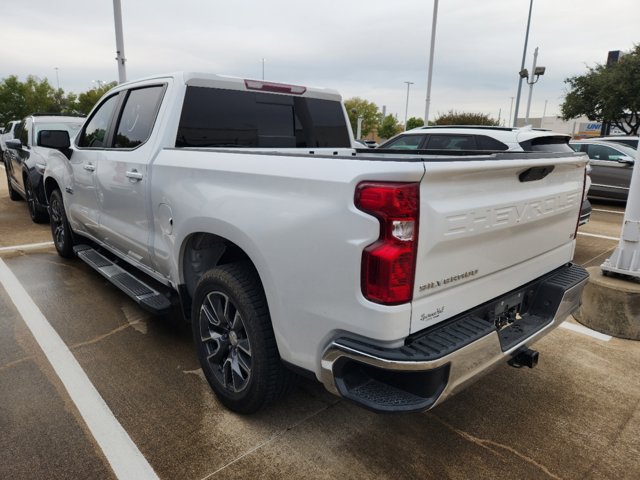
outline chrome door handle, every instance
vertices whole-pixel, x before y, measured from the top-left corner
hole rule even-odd
[[[96,168],[93,164],[84,164],[83,167],[86,170],[91,172],[95,171],[95,167]]]
[[[143,174],[138,172],[136,169],[134,169],[130,171],[126,171],[126,177],[130,178],[130,179],[138,181],[142,180],[143,176]]]

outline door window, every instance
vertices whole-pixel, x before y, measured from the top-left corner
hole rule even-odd
[[[164,86],[160,85],[151,87],[137,89],[130,91],[121,114],[116,132],[114,148],[134,148],[146,142],[150,135],[155,121],[164,90]]]
[[[78,147],[95,148],[105,148],[107,140],[106,135],[112,116],[118,100],[118,95],[116,94],[106,100],[95,112],[79,138]]]
[[[626,156],[614,148],[602,145],[588,145],[588,152],[589,158],[597,160],[605,160],[616,161],[620,158]]]
[[[420,145],[425,137],[425,135],[405,135],[400,137],[385,144],[384,148],[395,149],[409,150],[413,150],[418,149]]]
[[[440,150],[477,150],[475,139],[473,136],[465,135],[457,135],[431,134],[427,144],[427,149]]]

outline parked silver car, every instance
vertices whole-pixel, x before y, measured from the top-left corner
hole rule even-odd
[[[575,151],[587,153],[590,159],[592,185],[588,193],[589,198],[623,201],[627,200],[632,172],[636,154],[636,150],[626,145],[594,139],[571,141],[570,145]]]

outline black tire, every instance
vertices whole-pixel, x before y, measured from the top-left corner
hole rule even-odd
[[[11,200],[16,201],[21,200],[22,197],[20,196],[18,192],[14,190],[11,184],[9,170],[7,165],[5,162],[5,171],[7,180],[8,190],[9,196]]]
[[[62,196],[60,190],[56,189],[51,193],[49,203],[49,210],[50,222],[53,240],[56,249],[59,255],[65,258],[73,258],[74,254],[73,249],[74,243],[72,231],[67,219]]]
[[[205,376],[220,401],[229,409],[239,413],[253,413],[282,396],[291,384],[292,373],[283,366],[278,351],[264,293],[256,271],[247,261],[217,267],[206,272],[198,281],[192,306],[192,330],[199,360]]]
[[[43,223],[49,220],[49,217],[47,212],[43,210],[37,198],[36,192],[34,191],[32,183],[28,175],[25,179],[25,191],[26,193],[28,210],[32,220],[35,223]]]

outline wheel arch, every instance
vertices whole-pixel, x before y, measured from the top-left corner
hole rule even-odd
[[[47,177],[44,181],[44,188],[45,198],[47,202],[48,203],[52,192],[57,189],[60,189],[58,182],[53,178],[51,177]]]
[[[209,232],[195,232],[185,237],[180,250],[180,262],[179,267],[182,280],[181,294],[185,316],[189,319],[190,313],[190,307],[198,280],[209,270],[215,267],[241,261],[247,261],[256,272],[260,284],[264,292],[264,287],[260,273],[255,263],[245,250],[227,238]]]

